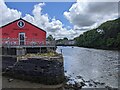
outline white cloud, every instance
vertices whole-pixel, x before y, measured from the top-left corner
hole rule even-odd
[[[5,4],[3,0],[0,0],[0,18],[1,16],[0,26],[7,24],[7,23],[17,19],[21,17],[21,12],[17,11],[18,10],[8,8]]]
[[[68,19],[68,21],[74,25],[73,28],[68,27],[64,27],[64,24],[59,20],[57,20],[54,18],[51,19],[47,13],[45,14],[43,14],[42,10],[43,8],[41,7],[45,6],[45,3],[40,3],[36,5],[34,5],[34,8],[32,12],[33,16],[29,14],[27,14],[22,18],[41,28],[47,31],[47,36],[51,34],[52,35],[56,38],[62,38],[66,37],[70,38],[70,39],[75,37],[81,34],[87,30],[92,29],[90,28],[96,27],[102,23],[103,22],[107,20],[116,18],[118,12],[116,3],[112,2],[113,3],[106,2],[102,3],[104,2],[98,3],[100,2],[76,2],[78,3],[74,3],[69,10],[69,11],[64,12],[64,16]],[[0,0],[0,13],[2,17],[2,23],[0,23],[0,26],[8,23],[21,17],[21,12],[17,10],[8,8],[4,2],[3,0]]]
[[[56,38],[57,38],[57,39],[66,37],[70,38],[74,38],[77,34],[78,37],[79,34],[75,31],[69,28],[69,29],[64,27],[63,23],[59,20],[57,20],[54,18],[50,19],[48,14],[43,14],[42,11],[42,7],[46,4],[44,3],[40,3],[36,5],[35,4],[33,11],[33,16],[29,15],[30,14],[25,14],[27,15],[23,18],[26,20],[45,30],[47,31],[47,36],[51,34],[52,35]]]
[[[67,28],[63,28],[63,24],[60,20],[56,20],[55,18],[50,19],[48,14],[43,14],[42,11],[42,7],[45,6],[45,3],[40,3],[36,5],[34,5],[34,8],[32,12],[33,14],[33,16],[29,15],[31,14],[26,14],[25,17],[22,18],[24,19],[41,28],[47,31],[47,36],[51,34],[56,38],[59,39],[57,38],[62,38],[66,37],[73,38],[73,34],[75,36],[74,34],[76,33],[74,30],[70,29],[68,30]],[[0,2],[0,6],[1,10],[0,8],[0,13],[2,17],[1,21],[0,26],[2,26],[21,17],[22,13],[20,11],[13,9],[8,8],[4,2],[5,1],[1,0]]]
[[[76,2],[78,3],[74,3],[69,10],[69,11],[64,12],[64,15],[70,22],[71,23],[74,25],[76,25],[74,26],[80,28],[83,27],[90,27],[90,29],[99,25],[103,22],[108,21],[106,20],[114,19],[118,17],[118,3],[116,2]]]

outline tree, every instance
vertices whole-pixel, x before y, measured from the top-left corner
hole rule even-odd
[[[107,42],[107,47],[109,47],[113,46],[114,42],[115,42],[114,38],[108,38],[106,44]]]
[[[55,40],[52,35],[49,35],[47,38],[48,41],[52,41]]]
[[[64,37],[63,40],[68,40],[68,38],[66,37]]]
[[[120,18],[119,18],[115,20],[108,21],[100,25],[99,27],[85,32],[81,35],[75,38],[76,44],[77,46],[90,47],[94,48],[98,48],[109,49],[107,48],[112,49],[120,49]],[[102,30],[103,33],[101,33],[97,30]]]

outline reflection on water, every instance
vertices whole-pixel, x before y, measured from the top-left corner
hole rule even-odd
[[[81,76],[86,80],[91,80],[91,79],[98,82],[102,82],[109,86],[114,87],[118,87],[118,72],[117,74],[118,70],[118,51],[106,50],[90,49],[86,48],[74,47],[75,48],[69,47],[58,47],[57,50],[57,52],[61,53],[61,48],[62,50],[62,51],[64,58],[64,68],[66,72],[67,70],[67,73],[65,73],[73,78],[75,78],[75,77],[80,75]]]

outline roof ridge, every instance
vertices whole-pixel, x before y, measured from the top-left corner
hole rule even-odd
[[[35,27],[45,32],[46,32],[46,31],[33,24],[26,20],[20,17],[20,18],[8,23],[9,24],[4,25],[0,27],[1,28],[5,27],[17,21],[22,20]]]

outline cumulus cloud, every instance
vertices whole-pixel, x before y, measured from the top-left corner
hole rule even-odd
[[[116,2],[76,2],[78,3],[74,3],[69,10],[69,11],[64,12],[64,16],[71,22],[69,23],[72,23],[76,29],[78,28],[85,27],[89,27],[90,29],[99,25],[103,22],[108,20],[117,18],[118,16],[118,3]]]
[[[51,34],[52,35],[56,38],[57,38],[57,39],[66,37],[70,38],[74,38],[72,37],[75,36],[76,32],[74,30],[65,28],[64,29],[63,24],[60,20],[56,20],[55,18],[50,19],[48,14],[47,13],[45,14],[42,13],[42,7],[45,6],[45,3],[41,3],[34,5],[34,8],[32,12],[33,16],[29,14],[26,14],[25,17],[22,18],[26,20],[29,22],[30,22],[35,25],[45,30],[46,32],[47,30],[47,36]],[[0,24],[0,26],[2,26],[21,17],[22,13],[17,10],[8,8],[4,2],[5,1],[1,0],[0,3],[0,9],[1,7],[0,11],[2,18],[3,19],[0,19],[1,20],[2,20]]]
[[[0,17],[1,22],[0,20],[0,26],[7,24],[7,23],[17,19],[21,17],[21,12],[17,11],[18,10],[8,8],[4,2],[3,0],[0,0],[0,15],[1,19]]]
[[[48,14],[47,13],[45,14],[42,13],[42,10],[45,5],[45,3],[41,3],[34,5],[34,8],[32,12],[33,15],[27,14],[22,18],[41,28],[47,31],[47,36],[51,34],[52,35],[57,39],[67,37],[71,39],[77,36],[78,36],[84,32],[95,27],[96,27],[101,24],[101,23],[110,19],[113,19],[117,17],[118,12],[117,8],[117,3],[113,2],[109,3],[110,2],[77,2],[73,4],[69,10],[64,12],[64,15],[69,22],[73,24],[73,26],[72,28],[68,26],[69,27],[64,27],[64,25],[61,21],[56,19],[57,18],[50,18]],[[0,26],[8,23],[21,17],[22,15],[22,13],[20,11],[13,9],[8,8],[4,2],[3,0],[0,0],[0,12],[2,19],[0,19],[2,23],[0,23]]]
[[[33,16],[32,16],[28,14],[25,14],[27,15],[23,18],[26,20],[43,29],[47,31],[47,36],[51,34],[52,35],[57,39],[66,37],[70,38],[74,38],[77,34],[77,37],[79,35],[76,30],[75,32],[74,30],[69,28],[69,29],[65,27],[64,27],[63,23],[59,20],[55,20],[57,19],[55,18],[50,19],[48,14],[43,14],[42,11],[42,7],[45,6],[45,3],[40,3],[36,5],[35,5],[32,14],[33,12]]]

